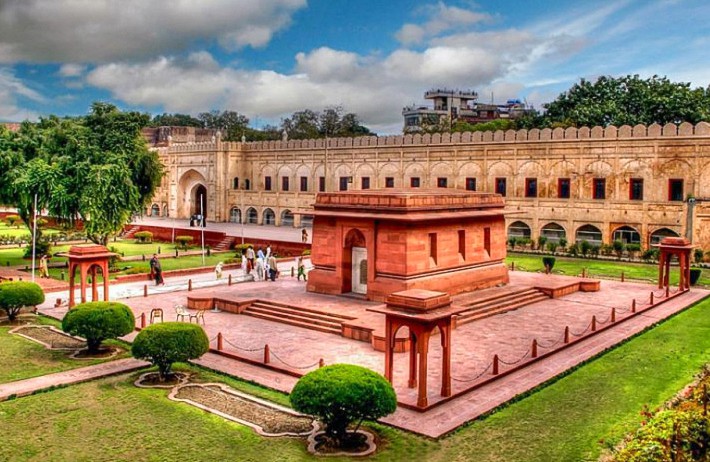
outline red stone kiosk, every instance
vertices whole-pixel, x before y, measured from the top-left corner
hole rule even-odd
[[[688,239],[680,237],[666,237],[657,245],[659,249],[659,288],[669,287],[670,275],[670,266],[673,256],[677,256],[679,263],[679,291],[689,290],[690,286],[690,256],[694,247]]]
[[[108,265],[109,259],[117,254],[110,252],[106,247],[99,245],[82,245],[78,246],[72,246],[67,253],[62,253],[57,255],[68,257],[69,263],[69,309],[75,305],[75,277],[76,269],[79,268],[80,278],[80,282],[81,304],[87,301],[86,295],[87,279],[91,275],[92,293],[92,301],[98,301],[97,273],[100,272],[103,279],[103,287],[104,301],[109,301],[109,270]]]
[[[448,189],[387,189],[318,193],[314,207],[313,240],[311,260],[315,268],[309,273],[307,291],[328,294],[354,293],[362,295],[369,300],[384,301],[389,294],[411,289],[422,289],[455,294],[509,282],[504,259],[506,255],[506,235],[503,198],[497,194]]]

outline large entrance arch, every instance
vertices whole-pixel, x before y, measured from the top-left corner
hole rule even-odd
[[[367,250],[365,237],[361,231],[357,229],[352,229],[346,234],[343,248],[342,269],[342,285],[345,292],[351,292],[361,294],[367,294]]]
[[[182,175],[179,181],[178,190],[177,217],[180,218],[188,219],[193,215],[199,214],[201,204],[204,216],[209,216],[209,208],[207,182],[204,176],[196,170],[192,169]]]

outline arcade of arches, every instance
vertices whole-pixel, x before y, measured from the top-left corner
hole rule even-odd
[[[317,192],[341,190],[443,188],[499,193],[505,196],[506,210],[516,213],[505,217],[508,236],[535,239],[543,235],[550,242],[586,240],[597,245],[617,239],[646,248],[664,237],[689,236],[697,246],[710,250],[710,199],[710,168],[710,125],[706,124],[669,126],[614,127],[513,133],[503,132],[441,136],[396,137],[357,139],[330,139],[326,150],[323,140],[275,142],[235,143],[178,135],[155,147],[168,172],[147,212],[153,215],[187,218],[198,210],[201,196],[208,221],[295,226],[309,226]],[[686,199],[691,195],[698,199],[692,208]]]

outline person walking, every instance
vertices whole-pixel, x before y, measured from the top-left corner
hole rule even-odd
[[[275,255],[271,255],[268,259],[268,266],[269,276],[271,281],[274,282],[277,276],[278,270]]]
[[[255,263],[255,253],[253,248],[251,245],[247,248],[246,252],[247,262],[248,260],[247,267],[247,274],[249,274],[254,267]]]
[[[308,233],[306,228],[303,228],[302,231],[302,243],[307,243],[308,237]]]
[[[41,258],[40,259],[39,266],[40,278],[49,278],[48,267],[48,258],[47,254],[43,254]]]
[[[258,281],[265,280],[266,275],[265,268],[265,262],[263,252],[262,253],[260,248],[259,251],[262,254],[256,258],[256,280]]]
[[[300,280],[301,276],[303,276],[304,283],[306,281],[307,281],[305,270],[304,260],[302,256],[297,258],[297,280],[301,281]]]
[[[223,262],[220,261],[216,266],[215,270],[216,278],[218,280],[222,278],[223,272]]]
[[[158,258],[157,254],[154,254],[150,262],[150,265],[153,272],[155,278],[156,286],[164,285],[162,274],[162,268]]]

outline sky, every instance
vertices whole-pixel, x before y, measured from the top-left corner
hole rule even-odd
[[[710,3],[706,0],[481,0],[477,1],[331,0],[0,0],[0,121],[18,121],[50,115],[85,115],[94,101],[110,101],[122,109],[152,113],[198,113],[213,110],[234,110],[250,118],[252,126],[277,125],[294,111],[339,106],[360,116],[362,123],[381,135],[402,132],[402,107],[425,104],[424,92],[432,87],[477,91],[482,102],[520,98],[539,109],[582,78],[638,74],[644,78],[656,75],[706,88],[710,83]]]

